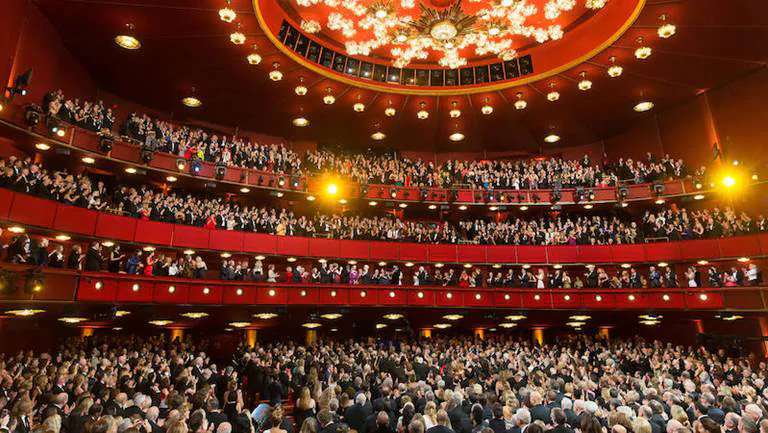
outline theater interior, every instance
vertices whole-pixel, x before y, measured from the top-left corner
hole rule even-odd
[[[768,302],[766,294],[768,179],[768,6],[755,0],[342,0],[4,0],[0,6],[0,81],[6,83],[0,104],[0,241],[0,351],[11,356],[21,350],[51,353],[62,341],[134,336],[216,341],[219,359],[227,359],[235,350],[288,340],[310,346],[333,340],[372,338],[382,343],[457,338],[467,341],[520,341],[537,346],[580,336],[607,341],[638,338],[726,351],[730,356],[763,360],[768,356]],[[564,229],[556,220],[576,222]]]

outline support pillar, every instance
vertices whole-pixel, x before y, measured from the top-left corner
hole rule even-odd
[[[172,342],[178,339],[179,342],[183,341],[184,335],[184,329],[180,328],[171,328],[170,331],[170,338],[171,342]]]
[[[432,330],[427,328],[423,329],[421,329],[419,334],[421,338],[426,338],[428,339],[432,337]]]
[[[90,327],[82,327],[81,330],[81,338],[85,338],[93,336],[94,332],[94,328]]]
[[[544,344],[544,332],[545,328],[543,327],[535,327],[532,332],[532,336],[533,342],[539,345],[539,346],[543,346]]]
[[[256,329],[247,329],[245,332],[247,347],[252,348],[254,348],[256,344],[258,334]]]
[[[764,316],[758,317],[758,321],[760,328],[762,338],[763,337],[768,337],[768,319]],[[765,358],[768,358],[768,340],[764,340],[762,343],[763,354]]]
[[[306,335],[305,342],[307,346],[312,346],[316,344],[317,340],[317,331],[313,329],[311,329],[306,331]]]
[[[475,329],[474,330],[474,336],[476,339],[485,340],[485,330],[482,328],[477,328]]]
[[[598,332],[599,337],[605,340],[610,340],[610,331],[612,328],[612,326],[600,326]]]
[[[695,328],[697,334],[704,334],[704,328],[703,321],[700,319],[693,319],[693,321]]]

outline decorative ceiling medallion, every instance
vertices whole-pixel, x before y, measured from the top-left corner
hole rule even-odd
[[[327,9],[315,15],[326,17],[325,29],[329,32],[340,32],[347,54],[367,56],[377,49],[389,50],[393,66],[400,68],[405,67],[415,60],[427,60],[433,53],[437,55],[439,65],[453,69],[466,65],[468,56],[480,56],[495,55],[504,60],[511,60],[517,56],[516,48],[527,44],[527,39],[532,39],[540,44],[550,40],[562,39],[564,33],[563,26],[557,19],[564,13],[572,10],[582,1],[585,9],[599,9],[605,6],[608,0],[549,0],[545,3],[532,0],[469,0],[471,5],[465,8],[460,0],[447,4],[443,1],[431,1],[432,7],[419,2],[419,14],[409,12],[416,6],[415,0],[376,0],[369,3],[365,0],[295,0],[297,5],[304,8],[315,8],[314,14],[323,7]],[[318,33],[324,25],[316,21],[302,20],[301,27],[309,33]]]

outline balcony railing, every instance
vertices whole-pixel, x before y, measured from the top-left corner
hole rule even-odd
[[[768,256],[768,233],[737,237],[699,240],[603,246],[578,245],[574,246],[472,245],[428,244],[401,242],[346,240],[272,235],[248,232],[209,229],[192,226],[149,221],[80,208],[0,188],[0,220],[59,232],[115,241],[175,248],[280,256],[351,259],[373,261],[395,261],[421,263],[519,264],[644,263],[729,259],[744,257],[755,258]]]

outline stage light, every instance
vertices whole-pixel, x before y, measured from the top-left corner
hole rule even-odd
[[[731,188],[736,185],[737,181],[736,180],[733,176],[727,175],[725,176],[724,176],[722,180],[722,184],[727,188]]]
[[[328,183],[330,184],[326,185],[326,193],[329,195],[336,195],[338,192],[338,186],[334,183]]]

